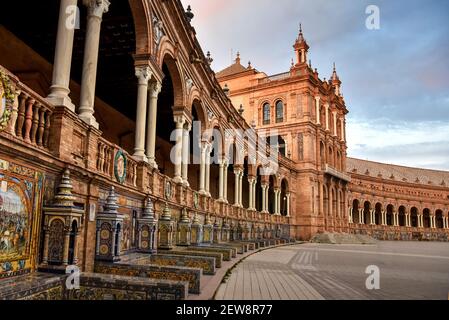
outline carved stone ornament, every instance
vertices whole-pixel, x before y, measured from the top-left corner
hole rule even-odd
[[[4,130],[7,126],[11,116],[12,111],[15,98],[15,91],[12,85],[9,77],[0,68],[0,131]]]
[[[127,159],[125,155],[122,150],[118,150],[115,156],[114,163],[114,174],[117,181],[122,184],[125,182],[127,173]]]

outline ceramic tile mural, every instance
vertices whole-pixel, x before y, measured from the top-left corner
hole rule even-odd
[[[35,254],[30,251],[32,241],[37,241],[33,236],[36,214],[41,208],[40,197],[43,181],[43,175],[29,168],[24,167],[6,160],[0,159],[1,166],[0,167],[0,278],[21,274],[27,272],[31,268]]]

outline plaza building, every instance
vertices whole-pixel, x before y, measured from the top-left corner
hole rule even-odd
[[[214,273],[223,258],[235,255],[234,245],[240,250],[309,239],[318,232],[352,232],[369,234],[382,239],[448,239],[449,173],[400,167],[347,158],[345,120],[348,113],[335,67],[330,79],[321,79],[307,62],[308,46],[301,30],[294,44],[295,59],[289,72],[272,76],[241,65],[239,56],[231,67],[216,73],[211,68],[212,56],[202,50],[191,22],[195,15],[179,1],[153,0],[108,1],[104,0],[61,0],[29,3],[8,2],[0,14],[0,94],[0,287],[6,288],[16,276],[39,274],[46,284],[34,289],[32,298],[60,298],[65,294],[57,278],[52,288],[45,275],[60,272],[74,265],[84,272],[82,295],[70,298],[99,298],[107,291],[125,298],[185,298],[187,289],[181,279],[189,279],[188,292],[197,292],[201,272],[186,266],[198,265],[205,272]],[[127,287],[118,287],[104,274],[113,274],[127,278]],[[149,274],[145,287],[132,277]],[[148,266],[142,266],[142,259],[148,259]],[[7,297],[24,298],[10,293]]]

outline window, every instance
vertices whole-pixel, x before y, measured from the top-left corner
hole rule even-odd
[[[263,125],[270,124],[270,105],[267,103],[266,102],[263,106]]]
[[[276,123],[283,122],[283,105],[282,101],[278,101],[276,104]]]

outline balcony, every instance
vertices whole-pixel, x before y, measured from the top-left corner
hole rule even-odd
[[[324,172],[341,180],[343,180],[347,182],[351,182],[351,178],[350,175],[343,173],[332,167],[327,164],[325,164],[325,167]]]

